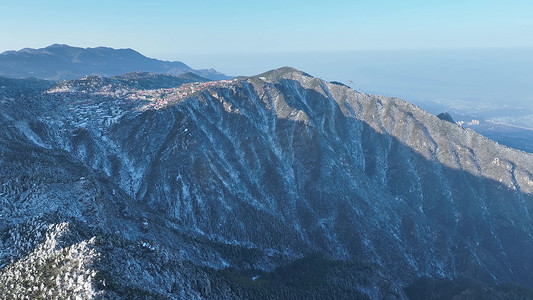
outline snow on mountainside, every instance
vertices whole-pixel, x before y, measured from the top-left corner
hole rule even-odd
[[[140,71],[144,72],[163,73],[177,76],[188,72],[213,80],[228,79],[229,77],[212,69],[195,70],[180,61],[163,61],[146,57],[131,49],[116,49],[104,47],[88,48],[73,47],[61,44],[55,44],[41,49],[24,49],[17,51],[7,51],[0,54],[0,76],[18,78],[34,77],[51,80],[67,80],[74,79],[89,75],[111,76]]]
[[[524,254],[533,248],[533,155],[500,145],[474,132],[434,116],[403,100],[360,93],[341,84],[326,82],[291,68],[282,68],[253,77],[219,81],[177,83],[172,86],[143,85],[136,76],[113,78],[91,77],[64,83],[47,90],[31,90],[23,97],[1,97],[0,131],[0,292],[9,295],[35,295],[119,298],[265,298],[314,297],[407,298],[406,291],[422,291],[431,284],[418,278],[427,277],[436,280],[459,280],[466,277],[489,286],[511,283],[533,288],[532,257]],[[530,290],[485,288],[506,295]]]

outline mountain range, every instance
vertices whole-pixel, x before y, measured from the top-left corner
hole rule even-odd
[[[230,77],[211,69],[195,70],[180,61],[163,61],[146,57],[133,49],[116,49],[105,47],[88,48],[74,47],[62,44],[55,44],[44,48],[38,49],[25,48],[18,51],[7,51],[0,54],[0,77],[24,78],[31,77],[57,81],[75,79],[89,75],[112,76],[135,72],[146,72],[179,75],[190,72],[209,79],[215,80],[226,79]]]
[[[409,299],[492,298],[527,299],[532,297],[533,237],[533,155],[504,146],[400,99],[361,93],[337,82],[328,82],[292,68],[285,67],[258,75],[210,82],[190,74],[182,78],[146,73],[132,73],[114,77],[88,76],[56,85],[38,79],[2,79],[0,91],[0,252],[0,294],[10,297],[48,298],[163,299],[324,299]]]

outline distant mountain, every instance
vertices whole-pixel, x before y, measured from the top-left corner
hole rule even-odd
[[[0,54],[0,76],[16,78],[36,77],[41,79],[56,80],[67,80],[79,78],[89,75],[112,76],[139,71],[175,75],[179,75],[190,72],[212,80],[228,79],[229,77],[212,69],[206,70],[196,70],[179,61],[163,61],[147,57],[132,49],[116,49],[104,47],[88,48],[75,47],[59,44],[55,44],[45,48],[37,49],[26,48],[18,51],[7,51]]]

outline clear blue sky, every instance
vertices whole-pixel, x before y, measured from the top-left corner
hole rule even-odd
[[[191,54],[326,51],[369,49],[414,49],[480,47],[533,47],[533,1],[475,1],[467,0],[429,1],[399,0],[389,1],[328,1],[228,0],[146,1],[130,0],[126,1],[100,0],[85,1],[29,0],[0,1],[0,52],[7,50],[17,50],[25,47],[38,48],[57,43],[86,47],[107,46],[118,48],[133,48],[148,56],[162,59],[179,60],[181,55]]]

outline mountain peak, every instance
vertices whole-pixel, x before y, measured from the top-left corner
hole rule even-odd
[[[292,75],[296,75],[308,77],[314,77],[309,74],[292,67],[286,66],[271,70],[261,74],[257,75],[257,77],[263,77],[270,80],[278,80],[284,78],[288,78],[292,76]]]
[[[46,49],[61,48],[65,48],[69,47],[70,48],[75,48],[66,44],[62,44],[56,43],[51,45],[50,45],[44,48]]]

